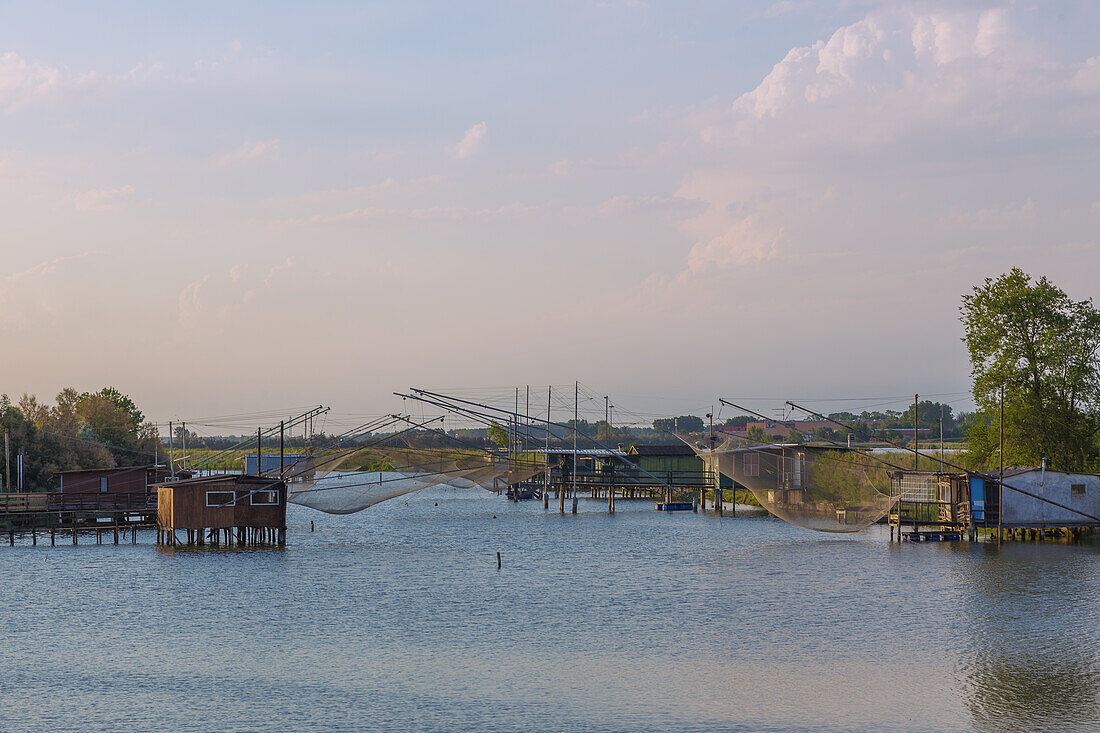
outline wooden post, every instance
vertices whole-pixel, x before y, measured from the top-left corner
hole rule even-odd
[[[50,542],[51,546],[55,546],[55,531],[52,527],[50,530]]]
[[[498,570],[501,569],[502,565],[501,553],[498,550],[496,554],[497,560],[497,564]]]
[[[914,433],[914,471],[919,470],[919,449],[918,426],[919,398],[919,394],[914,394],[914,415],[913,419]]]
[[[1003,487],[1004,457],[1003,453],[1004,445],[1004,432],[1003,428],[1004,408],[1004,388],[1002,384],[1000,391],[999,410],[999,468],[998,491],[998,543],[1001,543],[1003,532]]]

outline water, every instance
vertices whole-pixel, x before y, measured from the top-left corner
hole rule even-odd
[[[1100,547],[1053,544],[890,544],[880,527],[852,536],[823,536],[768,518],[744,519],[653,512],[650,504],[619,501],[617,515],[607,516],[603,502],[581,501],[579,517],[543,511],[539,502],[513,504],[484,492],[432,489],[339,518],[291,506],[286,550],[170,550],[153,548],[151,532],[137,545],[0,547],[2,587],[0,730],[320,730],[575,731],[1089,730],[1100,726]]]

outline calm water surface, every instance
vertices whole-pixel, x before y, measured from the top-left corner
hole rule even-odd
[[[616,516],[607,516],[602,503],[581,501],[579,516],[543,511],[539,502],[513,504],[483,492],[432,489],[339,518],[292,506],[285,550],[164,550],[153,547],[150,532],[137,545],[1,547],[0,728],[7,730],[357,730],[576,731],[1100,730],[1100,547],[1041,545],[891,544],[881,527],[848,538],[814,533],[773,520],[656,513],[648,503],[620,502]]]

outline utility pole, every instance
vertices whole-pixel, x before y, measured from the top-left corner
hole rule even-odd
[[[547,425],[544,426],[545,450],[545,466],[544,487],[543,500],[544,510],[548,509],[548,495],[550,488],[551,480],[549,459],[550,439],[549,423],[551,418],[550,414],[551,410],[551,395],[552,387],[548,384],[547,407]]]
[[[941,414],[939,422],[940,440],[940,449],[941,471],[944,461],[944,439],[943,434],[944,426],[943,428],[944,418],[944,407],[941,402]]]
[[[9,434],[9,430],[5,428],[4,433],[5,468],[5,480],[4,484],[8,491],[11,491],[10,468],[10,457]]]
[[[174,447],[174,426],[172,421],[169,421],[169,433],[170,455],[170,475],[171,479],[175,479]]]
[[[280,480],[284,480],[285,466],[284,421],[280,421],[279,459],[280,474]]]
[[[915,393],[914,400],[914,415],[913,419],[914,433],[914,471],[919,470],[919,453],[918,424],[918,415],[919,395]]]
[[[1003,427],[1004,411],[1004,388],[1003,383],[1000,390],[999,407],[999,469],[998,492],[998,544],[1002,541],[1003,533],[1003,485],[1004,463],[1004,431]]]
[[[525,424],[524,433],[523,450],[525,454],[528,449],[528,443],[530,439],[530,385],[526,385],[526,392]]]
[[[186,469],[188,457],[186,447],[186,422],[181,422],[182,429],[181,442],[182,456],[183,468]]]
[[[715,458],[714,453],[716,445],[716,437],[714,431],[714,409],[712,404],[712,409],[707,415],[709,422],[709,431],[708,440],[710,456],[709,465],[712,480],[713,480],[714,501],[715,509],[719,516],[722,516],[722,504],[720,488],[720,481],[715,466]],[[705,505],[705,496],[703,504]]]
[[[575,381],[575,408],[574,419],[573,442],[573,466],[572,489],[572,513],[577,514],[577,466],[578,462],[577,447],[577,441],[579,418],[579,381]]]
[[[257,470],[256,475],[262,475],[262,431],[259,427],[257,430]]]

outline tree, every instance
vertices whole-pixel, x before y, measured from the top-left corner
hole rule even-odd
[[[1044,276],[1036,280],[1016,267],[996,279],[989,278],[963,297],[960,313],[971,363],[974,400],[988,421],[978,420],[970,427],[971,449],[977,459],[989,460],[997,442],[1000,391],[1004,392],[1005,463],[1036,465],[1045,457],[1051,467],[1063,470],[1084,470],[1096,464],[1098,418],[1097,411],[1100,406],[1100,368],[1096,357],[1100,342],[1100,314],[1090,300],[1074,301]]]
[[[488,437],[493,443],[502,447],[508,447],[509,437],[507,431],[499,424],[495,421],[493,421],[488,428]]]
[[[753,444],[765,444],[774,442],[772,438],[762,428],[757,425],[753,425],[748,428],[746,434],[746,440]]]
[[[693,433],[704,432],[705,428],[703,419],[697,416],[691,415],[686,415],[673,418],[660,418],[653,421],[653,427],[659,431],[672,432]]]

